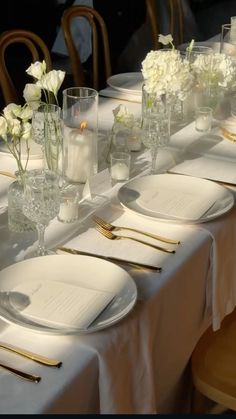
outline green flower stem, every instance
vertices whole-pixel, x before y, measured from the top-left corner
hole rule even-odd
[[[25,165],[23,166],[21,159],[21,140],[17,137],[13,137],[13,139],[12,143],[10,143],[7,141],[6,140],[6,144],[11,154],[12,154],[16,161],[18,169],[18,171],[22,181],[23,182],[24,175],[26,171],[29,158],[29,151],[28,140],[24,140],[26,141],[26,148],[27,156]]]

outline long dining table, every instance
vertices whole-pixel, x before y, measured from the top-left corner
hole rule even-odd
[[[50,368],[18,356],[0,348],[0,361],[41,376],[42,380],[36,384],[25,381],[2,369],[0,376],[0,414],[80,414],[84,413],[119,414],[189,413],[192,388],[190,361],[193,350],[204,331],[211,325],[215,331],[220,328],[222,319],[235,308],[236,292],[235,286],[236,270],[234,251],[236,240],[236,211],[234,207],[223,215],[204,223],[170,223],[147,217],[128,210],[121,205],[117,193],[122,183],[112,186],[101,194],[104,199],[98,202],[91,200],[91,205],[81,206],[78,220],[70,224],[61,223],[55,218],[46,230],[46,242],[48,249],[64,246],[103,255],[110,255],[163,267],[161,272],[151,272],[121,265],[135,281],[138,293],[137,302],[131,311],[119,321],[106,328],[88,334],[57,335],[43,332],[0,320],[0,342],[6,342],[46,356],[59,359],[63,363],[60,369]],[[12,233],[7,228],[7,190],[12,179],[0,175],[0,235],[0,268],[3,269],[22,260],[33,253],[36,247],[36,232]],[[97,231],[92,216],[95,214],[117,225],[137,228],[180,241],[175,254],[168,254],[128,240],[110,241]],[[113,121],[112,110],[122,102],[136,115],[141,115],[141,104],[120,99],[99,97],[99,140],[102,149]],[[170,147],[184,149],[183,141],[197,141],[194,124],[190,123],[171,136]],[[144,149],[139,153],[132,152],[132,174],[140,176],[148,173],[149,151]],[[13,158],[6,153],[0,153],[0,169],[13,172],[15,165]],[[168,167],[175,164],[172,154],[163,149],[159,159],[167,159]],[[42,160],[29,160],[29,168],[40,167]],[[103,171],[104,155],[99,163]],[[95,259],[91,258],[87,262],[92,264]],[[80,256],[70,255],[71,260]]]

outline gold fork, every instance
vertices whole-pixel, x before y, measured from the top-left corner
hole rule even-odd
[[[113,234],[111,231],[105,229],[99,225],[97,223],[96,228],[96,230],[102,234],[107,238],[113,240],[129,239],[143,244],[151,247],[155,249],[163,251],[169,253],[175,253],[175,250],[168,249],[158,246],[152,244],[141,240],[139,239],[127,236]]]
[[[26,380],[31,381],[37,383],[42,379],[40,378],[42,377],[38,376],[24,372],[24,371],[16,369],[8,365],[4,364],[1,361],[0,363],[0,367],[22,378]]]
[[[101,217],[94,216],[93,219],[95,222],[95,223],[99,225],[105,229],[111,231],[115,230],[116,231],[121,230],[125,230],[139,233],[144,235],[158,240],[161,241],[172,244],[180,244],[180,241],[175,240],[164,237],[157,235],[133,228],[127,227],[121,227],[115,226],[100,218]]]

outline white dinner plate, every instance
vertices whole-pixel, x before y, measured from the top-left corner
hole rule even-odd
[[[112,76],[107,79],[107,84],[111,87],[117,90],[128,93],[140,95],[142,92],[143,77],[141,72],[131,72],[129,73],[122,73],[115,75]]]
[[[121,187],[118,192],[118,197],[122,205],[128,209],[143,216],[149,217],[163,221],[182,223],[201,223],[209,221],[216,218],[230,210],[234,204],[234,198],[232,192],[226,188],[211,181],[195,177],[182,175],[168,174],[160,174],[158,175],[151,175],[138,178],[130,181]]]
[[[30,149],[29,154],[29,159],[32,160],[41,159],[43,155],[42,152],[42,147],[41,145],[36,143],[33,141],[29,141],[29,145]],[[12,154],[10,152],[4,141],[5,140],[0,139],[0,153],[2,154],[6,154],[13,158],[14,158]],[[27,157],[26,147],[25,142],[22,142],[22,156],[21,154],[22,159],[26,159]]]
[[[108,327],[116,323],[129,313],[135,304],[137,299],[137,290],[136,285],[131,276],[122,268],[110,262],[93,257],[78,255],[74,256],[70,255],[49,255],[25,260],[12,265],[4,269],[0,273],[0,318],[11,324],[15,324],[39,332],[54,334],[68,334],[91,333]],[[42,281],[42,279],[47,279],[51,281],[58,281],[74,285],[115,293],[115,297],[111,302],[100,314],[87,329],[81,329],[62,326],[46,326],[37,321],[33,321],[24,315],[22,309],[20,310],[18,305],[19,301],[15,298],[14,288],[26,281],[30,281],[33,277],[33,281]]]
[[[194,42],[194,46],[204,46],[211,47],[213,50],[213,52],[218,53],[220,52],[220,42],[210,41],[203,41],[201,42]],[[223,52],[228,55],[236,55],[236,46],[232,44],[225,42],[224,45],[224,50]],[[189,45],[189,43],[185,43],[178,46],[177,49],[184,52]]]

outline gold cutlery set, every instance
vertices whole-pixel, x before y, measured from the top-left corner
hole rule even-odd
[[[7,343],[0,342],[0,349],[4,349],[19,355],[36,362],[46,366],[60,368],[62,364],[62,362],[54,359],[48,358],[46,357],[15,346],[11,345]],[[26,380],[37,383],[41,380],[41,377],[36,375],[30,374],[26,372],[12,367],[8,365],[3,363],[0,360],[0,367]]]
[[[116,226],[107,222],[96,216],[92,217],[96,225],[96,230],[105,237],[111,240],[117,240],[126,239],[133,240],[161,251],[168,253],[175,253],[175,250],[160,246],[129,236],[115,234],[111,231],[125,230],[141,234],[148,237],[173,245],[177,245],[181,243],[175,240],[146,232],[133,228]],[[147,264],[110,256],[100,255],[84,251],[82,251],[65,247],[60,247],[56,250],[59,250],[76,255],[83,255],[96,257],[117,263],[126,264],[137,269],[145,269],[158,272],[160,272],[163,268]],[[9,351],[46,366],[61,368],[62,362],[55,359],[51,359],[41,355],[29,351],[0,341],[0,348]],[[0,361],[0,367],[26,380],[37,383],[41,380],[40,376],[31,374],[21,370],[12,367]]]
[[[75,249],[70,248],[66,247],[59,247],[58,250],[68,253],[76,255],[79,255],[90,256],[106,260],[111,262],[124,264],[128,265],[137,269],[145,269],[153,271],[161,272],[162,268],[138,262],[136,262],[124,259],[111,256],[100,255]]]
[[[175,245],[179,245],[180,241],[172,239],[133,228],[116,226],[107,222],[99,217],[95,216],[94,215],[93,220],[96,224],[96,230],[100,233],[105,237],[111,240],[116,240],[127,239],[135,241],[161,251],[172,254],[175,253],[175,250],[153,244],[149,242],[138,239],[130,236],[118,235],[113,233],[113,231],[125,230],[141,234],[148,237],[170,244]],[[141,269],[154,271],[161,272],[163,268],[143,263],[115,257],[111,256],[100,255],[88,252],[70,248],[66,247],[60,247],[56,250],[58,250],[72,254],[77,255],[93,256],[98,258],[117,263],[125,264],[137,269]]]

